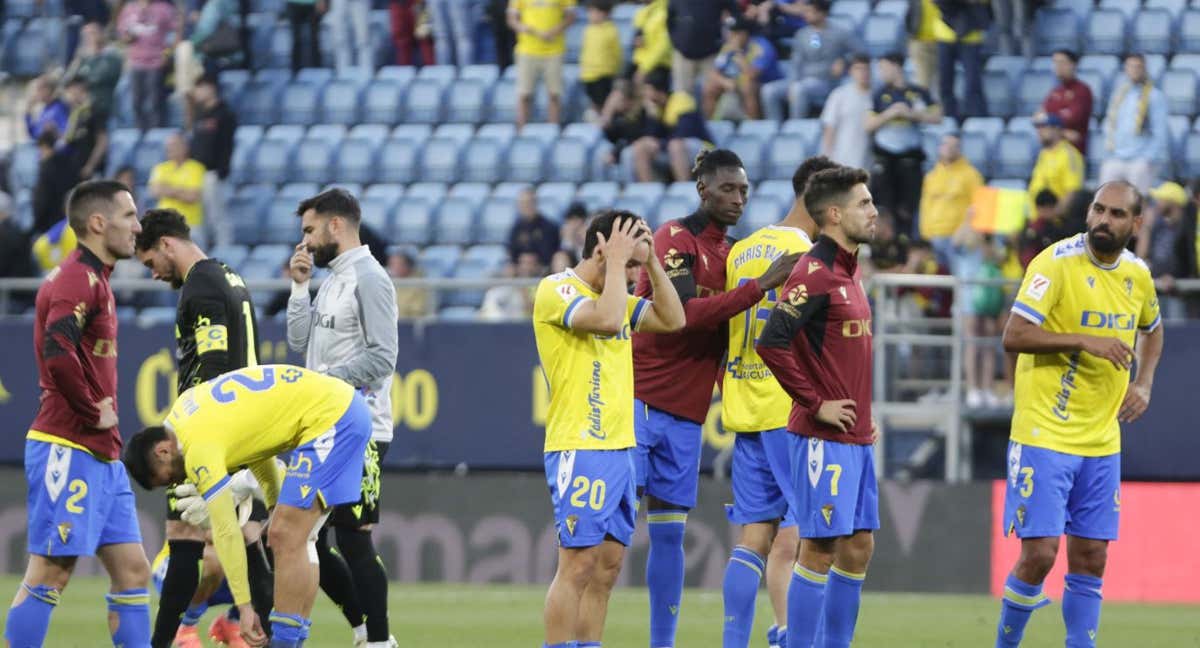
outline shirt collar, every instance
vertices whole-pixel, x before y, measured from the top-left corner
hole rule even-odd
[[[334,258],[330,263],[330,268],[332,272],[339,273],[349,268],[355,263],[370,254],[368,246],[364,244],[358,247],[345,251]]]

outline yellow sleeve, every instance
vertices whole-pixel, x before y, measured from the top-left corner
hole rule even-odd
[[[580,305],[589,299],[579,291],[576,286],[566,281],[558,281],[548,278],[542,281],[536,293],[534,303],[534,320],[564,328],[571,328],[572,320]]]
[[[1041,326],[1050,312],[1060,299],[1063,280],[1062,275],[1062,262],[1054,258],[1055,245],[1041,253],[1030,263],[1011,310],[1015,314]]]
[[[268,508],[273,507],[277,502],[281,487],[282,478],[279,470],[279,466],[274,457],[270,457],[248,467],[257,480],[266,500]]]
[[[631,295],[627,297],[627,316],[629,320],[631,329],[635,331],[639,330],[641,324],[651,304],[650,300]]]
[[[208,502],[212,541],[233,597],[235,606],[250,603],[245,546],[231,494],[227,489],[223,489],[212,499]]]
[[[225,453],[218,447],[210,443],[197,442],[190,445],[185,454],[185,469],[188,480],[195,484],[202,497],[209,502],[229,485],[230,479],[225,463]]]
[[[1153,281],[1148,273],[1145,273],[1142,280],[1146,297],[1139,314],[1138,326],[1141,331],[1148,334],[1161,325],[1161,317],[1159,303]]]

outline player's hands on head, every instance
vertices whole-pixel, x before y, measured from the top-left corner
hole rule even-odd
[[[627,219],[614,225],[612,232],[607,238],[601,233],[597,232],[598,240],[597,247],[602,250],[606,262],[618,264],[622,268],[632,257],[634,249],[640,240],[639,220]]]
[[[842,399],[840,400],[830,400],[822,403],[815,416],[817,421],[838,429],[841,433],[845,433],[856,424],[856,402],[852,399]]]
[[[105,430],[114,427],[118,424],[118,418],[116,414],[112,397],[106,397],[95,404],[99,411],[99,414],[95,428]]]
[[[1105,337],[1085,335],[1082,341],[1082,350],[1092,355],[1111,361],[1116,368],[1126,370],[1130,368],[1133,360],[1133,349],[1120,339]]]
[[[240,635],[249,645],[259,647],[267,645],[268,639],[258,616],[250,604],[237,605],[240,614],[239,627]]]
[[[311,279],[313,261],[312,256],[303,241],[295,247],[295,251],[289,262],[289,269],[292,280],[297,283],[303,283]]]
[[[1123,423],[1132,422],[1136,420],[1145,412],[1149,405],[1151,389],[1147,386],[1132,382],[1129,386],[1124,399],[1118,411],[1118,420]]]
[[[794,266],[800,257],[802,253],[794,253],[784,255],[776,259],[767,270],[758,279],[759,287],[764,290],[770,290],[781,286],[788,278]]]

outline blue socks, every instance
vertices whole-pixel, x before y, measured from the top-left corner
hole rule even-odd
[[[786,637],[787,631],[785,625],[782,629],[776,625],[772,625],[768,628],[767,635],[768,648],[783,648],[786,644]]]
[[[812,571],[796,563],[793,570],[793,576],[789,586],[787,602],[787,648],[811,648],[821,618],[826,586],[829,576]]]
[[[824,641],[822,646],[830,648],[847,648],[851,645],[860,605],[862,589],[866,574],[849,572],[834,566],[831,570],[826,588],[826,597],[823,615],[822,633]]]
[[[27,597],[19,604],[10,608],[7,616],[4,635],[13,648],[40,648],[45,640],[52,612],[59,601],[59,590],[42,585],[31,587],[23,583],[21,587],[26,591]]]
[[[151,627],[149,603],[150,597],[148,589],[140,588],[106,594],[108,612],[116,613],[118,620],[117,628],[112,637],[113,645],[129,648],[149,647],[151,643]]]
[[[553,644],[543,644],[543,648],[579,648],[579,644],[573,640],[568,642],[559,643]],[[600,644],[593,644],[598,646]]]
[[[1101,591],[1102,580],[1089,575],[1075,574],[1066,574],[1065,579],[1065,587],[1062,603],[1062,614],[1066,629],[1065,647],[1070,648],[1094,648],[1099,625],[1102,597]]]
[[[199,603],[201,604],[189,606],[181,618],[180,624],[184,626],[194,626],[198,624],[200,620],[206,612],[208,608],[207,603]],[[237,609],[235,607],[231,609]]]
[[[1027,584],[1011,574],[1006,579],[1000,619],[997,630],[996,648],[1014,648],[1020,645],[1026,625],[1033,611],[1051,603],[1042,593],[1042,586]],[[1098,600],[1097,602],[1097,621],[1098,619]]]
[[[739,545],[734,547],[723,579],[724,618],[723,648],[747,648],[752,630],[755,608],[755,600],[765,565],[764,559],[752,550]]]
[[[268,648],[300,648],[306,636],[310,621],[298,615],[293,615],[272,611],[269,618],[272,638]]]
[[[687,512],[678,510],[648,511],[649,544],[646,570],[646,581],[649,592],[650,616],[650,648],[674,648],[684,577],[684,550],[683,546]]]
[[[601,642],[582,642],[577,644],[577,648],[602,648]]]

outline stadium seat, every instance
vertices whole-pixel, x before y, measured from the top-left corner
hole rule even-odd
[[[301,139],[327,142],[333,145],[339,144],[345,139],[347,132],[346,126],[339,124],[327,124],[323,123],[314,125],[304,130],[300,131],[302,135]],[[275,137],[279,137],[279,131],[285,129],[291,130],[289,127],[281,126],[275,126],[267,133],[273,133]]]
[[[594,145],[603,138],[603,134],[599,127],[593,124],[582,122],[575,122],[567,125],[562,129],[561,137],[570,137],[582,140],[590,147]]]
[[[391,216],[396,207],[396,201],[377,196],[368,197],[363,195],[359,200],[361,213],[362,223],[381,235],[387,235],[392,231]]]
[[[393,124],[400,122],[403,115],[403,103],[405,86],[404,82],[392,79],[378,79],[367,85],[362,94],[362,106],[361,119],[366,123]]]
[[[492,190],[491,197],[515,199],[524,191],[531,186],[529,183],[521,182],[500,182],[495,185]]]
[[[448,187],[445,183],[424,181],[414,183],[409,185],[405,193],[405,199],[423,200],[431,205],[431,208],[436,207],[437,203],[443,199],[448,193]]]
[[[389,127],[383,124],[358,124],[351,127],[347,133],[347,138],[362,139],[370,141],[377,145],[380,144],[390,136],[392,131]]]
[[[135,128],[120,128],[109,131],[109,138],[106,168],[106,176],[113,177],[119,169],[127,163],[141,137],[141,131]],[[36,176],[36,163],[35,161],[34,172]]]
[[[1086,21],[1085,34],[1085,50],[1091,54],[1100,54],[1119,55],[1125,52],[1127,48],[1128,27],[1125,14],[1121,11],[1113,9],[1098,9],[1090,14]]]
[[[297,82],[308,83],[321,86],[333,80],[335,71],[331,68],[316,67],[314,68],[303,68],[298,71],[293,79]]]
[[[805,140],[806,144],[806,148],[811,150],[816,148],[819,142],[823,128],[819,119],[790,119],[783,122],[779,132],[780,135],[786,135],[793,134],[802,136]]]
[[[1042,8],[1037,11],[1034,21],[1034,34],[1033,38],[1036,54],[1044,56],[1050,55],[1058,49],[1069,49],[1073,51],[1079,51],[1080,22],[1079,17],[1074,11],[1068,9],[1054,8]]]
[[[644,199],[647,203],[652,205],[657,203],[661,198],[665,192],[662,183],[650,182],[644,183],[636,182],[627,184],[622,189],[621,197],[628,197]]]
[[[963,156],[986,178],[992,176],[991,155],[994,144],[999,138],[999,133],[990,136],[985,133],[977,131],[963,131],[961,135],[960,145]],[[1025,138],[1025,133],[1020,135]],[[934,138],[936,142],[940,138]]]
[[[547,157],[546,167],[548,172],[547,179],[553,181],[563,181],[581,183],[589,180],[588,156],[589,148],[585,142],[572,138],[559,138],[550,147]]]
[[[397,81],[406,84],[416,77],[417,68],[410,66],[398,66],[390,65],[380,67],[376,72],[374,77],[376,81]]]
[[[790,179],[800,164],[815,151],[810,140],[798,133],[780,135],[771,139],[766,152],[766,167],[765,178],[783,180]]]
[[[333,171],[336,179],[347,182],[370,183],[376,176],[378,142],[381,140],[352,137],[343,141],[336,151],[333,160]]]
[[[736,135],[725,142],[725,147],[736,153],[743,163],[748,176],[751,182],[757,182],[765,177],[765,162],[767,144],[765,140],[756,136],[746,135]],[[773,149],[778,147],[769,147]]]
[[[344,79],[338,79],[327,84],[322,91],[320,105],[320,118],[324,123],[353,125],[359,121],[359,109],[363,99],[362,85],[356,81]]]
[[[1006,133],[1001,134],[998,138],[994,149],[992,175],[1003,177],[1022,177],[1030,174],[1037,155],[1037,139],[1028,137],[1025,133]]]
[[[739,135],[749,135],[758,137],[768,141],[775,136],[779,132],[780,126],[778,122],[771,120],[747,120],[741,122],[738,126],[736,132]]]
[[[459,142],[448,138],[434,137],[426,143],[422,153],[420,168],[421,180],[434,182],[451,183],[458,181],[459,153]]]
[[[794,191],[789,177],[786,181],[782,179],[765,181],[755,186],[750,196],[751,201],[761,196],[771,197],[785,205],[790,205],[794,200]]]
[[[432,228],[431,208],[429,201],[405,199],[398,202],[393,219],[393,227],[390,239],[394,242],[417,245],[423,245],[428,244]]]
[[[462,254],[460,246],[454,245],[430,245],[421,250],[418,257],[418,264],[425,276],[433,278],[442,278],[447,277],[452,273]]]
[[[745,210],[735,230],[735,235],[739,238],[743,238],[759,229],[779,222],[786,213],[787,207],[774,197],[760,195],[747,202]]]
[[[263,232],[260,238],[260,242],[278,244],[295,244],[301,236],[299,219],[295,216],[296,202],[289,198],[276,196],[268,202],[265,217],[263,223]]]
[[[476,214],[475,207],[469,199],[463,198],[447,197],[438,205],[434,218],[434,243],[466,245],[474,241],[475,218]]]
[[[645,219],[653,227],[654,225],[651,219],[652,214],[655,204],[639,196],[620,196],[612,203],[611,208],[620,211],[627,211]]]
[[[15,76],[29,77],[41,74],[48,63],[57,55],[61,39],[61,20],[45,18],[34,18],[5,45],[3,55],[7,70]]]
[[[707,122],[706,126],[713,138],[713,144],[719,147],[724,147],[726,142],[735,133],[735,126],[732,122],[724,120],[714,120]]]
[[[862,23],[862,40],[867,53],[874,58],[880,57],[890,53],[904,51],[904,45],[905,35],[903,18],[898,19],[895,15],[879,13],[877,8],[876,12],[868,16]]]
[[[1190,69],[1167,69],[1158,80],[1158,85],[1167,96],[1169,111],[1170,115],[1181,115],[1189,117],[1196,113],[1197,87],[1197,77],[1196,72]]]
[[[860,25],[871,12],[871,3],[867,0],[839,0],[834,5],[832,9],[833,14],[845,16],[852,21],[855,26]],[[888,7],[884,5],[885,10]]]
[[[277,80],[261,80],[256,78],[248,83],[241,97],[241,101],[237,108],[239,123],[245,124],[270,125],[279,122],[279,98],[283,87]]]
[[[1091,89],[1093,98],[1092,115],[1097,117],[1103,115],[1107,108],[1107,101],[1109,89],[1109,85],[1107,77],[1103,76],[1101,72],[1093,69],[1081,69],[1077,71],[1077,78]]]
[[[249,254],[249,250],[246,245],[236,244],[226,244],[215,246],[209,250],[209,255],[223,262],[230,267],[235,269],[241,265],[245,261]]]
[[[468,306],[448,306],[439,310],[437,316],[439,321],[448,322],[474,322],[480,319],[479,311],[476,307]]]
[[[458,75],[458,68],[453,65],[427,65],[418,69],[416,76],[417,79],[434,81],[444,88],[456,79]]]
[[[1138,12],[1132,21],[1131,38],[1132,50],[1147,54],[1156,54],[1167,55],[1172,53],[1172,41],[1173,27],[1171,13],[1164,9],[1153,9],[1145,8]]]
[[[1183,13],[1180,20],[1178,36],[1179,39],[1178,44],[1180,51],[1188,53],[1200,53],[1200,7],[1192,7]]]
[[[1173,21],[1178,19],[1187,7],[1189,0],[1145,0],[1144,5],[1144,9],[1161,9],[1166,11],[1170,14]]]
[[[538,208],[544,216],[559,223],[567,208],[574,199],[576,188],[575,183],[569,182],[547,182],[537,186],[536,193]]]
[[[419,78],[408,85],[404,102],[404,121],[412,123],[435,124],[442,122],[443,98],[443,87],[435,80]]]
[[[516,135],[516,130],[515,125],[511,123],[499,124],[490,123],[480,126],[475,136],[478,139],[487,139],[492,140],[498,143],[502,146],[507,146]]]
[[[306,138],[297,146],[292,167],[292,179],[305,182],[324,183],[335,179],[331,174],[331,160],[335,146],[327,140]]]
[[[561,136],[561,130],[558,124],[544,123],[529,123],[520,132],[520,136],[537,140],[548,146]]]
[[[908,14],[909,3],[905,0],[879,0],[874,9],[874,13],[878,14],[896,17],[903,19]]]
[[[458,80],[470,79],[482,81],[487,85],[494,83],[500,76],[500,72],[498,66],[491,64],[476,64],[461,66],[458,70]]]
[[[537,182],[542,179],[544,150],[543,144],[538,140],[521,136],[514,139],[507,152],[506,172],[505,176],[507,180],[517,182]]]
[[[483,80],[475,79],[460,79],[452,84],[446,94],[445,119],[450,122],[458,123],[475,124],[483,121],[488,91],[488,87]]]
[[[383,143],[378,158],[378,168],[374,178],[376,182],[393,183],[406,183],[413,182],[417,176],[417,160],[420,153],[420,145],[408,140],[393,137]]]
[[[580,186],[574,200],[584,203],[590,213],[598,210],[611,208],[620,192],[620,186],[614,182],[600,181],[598,182],[588,182]]]
[[[500,271],[509,261],[510,255],[505,246],[492,244],[481,244],[469,247],[464,252],[462,260],[467,263],[479,264],[492,273]]]
[[[655,209],[653,216],[649,217],[653,225],[656,229],[668,221],[683,218],[689,215],[695,210],[691,200],[681,196],[666,196],[659,201]]]
[[[9,170],[9,186],[15,190],[32,189],[36,183],[40,159],[38,149],[33,143],[25,142],[14,147]]]
[[[1150,79],[1157,79],[1166,68],[1166,56],[1162,54],[1144,54],[1147,73]]]
[[[274,195],[277,198],[286,198],[295,202],[305,199],[318,193],[320,185],[314,182],[306,182],[295,181],[284,183]],[[268,188],[269,192],[269,185],[262,185]]]
[[[479,210],[479,220],[476,238],[480,243],[506,244],[512,227],[517,218],[516,204],[512,198],[492,197],[487,199]]]
[[[502,145],[491,139],[474,138],[462,150],[462,168],[460,176],[463,181],[468,182],[494,183],[502,179],[503,171],[504,150]]]
[[[1032,136],[1036,134],[1036,127],[1033,126],[1033,122],[1031,116],[1014,116],[1008,120],[1005,130],[1009,132],[1027,133]]]
[[[499,123],[514,123],[516,118],[515,105],[517,96],[515,79],[503,78],[495,83],[492,88],[490,102],[490,110],[486,118],[488,122]],[[510,69],[515,69],[515,66],[509,66]]]
[[[229,220],[232,224],[234,239],[243,244],[255,244],[261,242],[262,232],[261,222],[262,216],[270,199],[269,193],[257,192],[239,192],[230,198],[225,205]]]
[[[1039,110],[1043,102],[1050,92],[1058,83],[1056,78],[1051,72],[1031,73],[1026,74],[1017,85],[1018,95],[1017,99],[1018,103],[1015,109],[1015,115],[1029,115]]]
[[[366,187],[364,191],[364,197],[376,197],[395,202],[405,195],[405,188],[403,185],[391,183],[376,183]]]
[[[977,132],[984,135],[990,145],[998,134],[1004,131],[1006,125],[1003,119],[996,117],[971,117],[964,120],[962,126],[962,131],[967,132]]]

